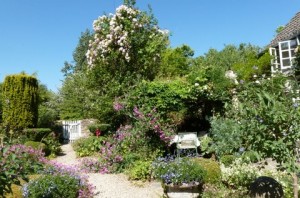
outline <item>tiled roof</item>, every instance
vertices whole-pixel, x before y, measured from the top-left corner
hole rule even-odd
[[[281,32],[277,34],[275,38],[273,39],[269,45],[269,46],[274,47],[278,45],[278,42],[285,41],[283,40],[288,40],[293,38],[300,34],[300,12],[298,12],[290,21],[284,28]]]

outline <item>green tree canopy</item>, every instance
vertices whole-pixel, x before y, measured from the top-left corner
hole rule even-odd
[[[163,53],[162,58],[161,66],[159,71],[159,75],[163,77],[175,77],[182,76],[186,75],[189,71],[192,62],[192,58],[194,54],[194,52],[190,47],[186,45],[182,45],[182,46],[174,48],[175,49],[169,48]]]

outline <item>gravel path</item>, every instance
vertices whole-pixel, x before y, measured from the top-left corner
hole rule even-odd
[[[151,182],[145,183],[141,186],[136,185],[127,180],[126,176],[123,174],[108,174],[92,173],[87,174],[89,178],[89,182],[95,186],[97,194],[94,198],[158,198],[163,196],[163,190],[159,182]],[[62,146],[63,155],[52,160],[67,165],[75,165],[73,166],[79,165],[80,161],[76,157],[75,153],[71,145],[72,144],[66,144]]]

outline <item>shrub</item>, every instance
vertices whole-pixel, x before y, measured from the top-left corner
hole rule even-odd
[[[220,182],[221,180],[222,174],[220,166],[217,162],[210,159],[198,158],[196,158],[195,161],[200,164],[207,173],[205,174],[204,178],[204,182],[207,183],[215,184]]]
[[[237,152],[242,144],[243,144],[244,132],[241,128],[242,128],[241,124],[239,124],[236,120],[232,118],[228,118],[226,119],[222,117],[218,116],[216,116],[211,119],[211,126],[210,133],[211,131],[212,142],[213,142],[210,149],[214,151],[218,157],[229,154],[233,154]]]
[[[82,157],[86,156],[90,156],[100,151],[101,148],[105,139],[106,138],[102,137],[91,136],[86,138],[81,138],[75,141],[72,145],[75,151],[77,156]]]
[[[28,178],[30,180],[26,181],[22,179],[20,179],[20,183],[21,185],[12,184],[12,187],[11,185],[12,192],[10,193],[5,193],[4,196],[6,198],[23,198],[22,193],[22,186],[29,182],[30,181],[31,181],[41,176],[39,175],[29,175]]]
[[[22,131],[26,134],[27,138],[33,141],[40,141],[45,137],[53,131],[49,128],[31,128],[29,129],[25,129]]]
[[[247,190],[247,189],[250,185],[260,174],[259,170],[258,169],[255,165],[245,163],[239,158],[238,158],[228,167],[222,167],[222,181],[228,186],[235,189],[242,190],[242,191]]]
[[[55,157],[57,155],[61,152],[61,146],[60,148],[61,144],[59,142],[59,138],[56,136],[54,132],[52,132],[49,134],[44,138],[43,138],[42,142],[46,144],[46,155],[51,157]]]
[[[35,180],[28,183],[23,189],[23,196],[26,198],[31,198],[50,197],[56,198],[65,197],[74,198],[78,197],[79,189],[80,182],[76,179],[76,178],[65,175],[45,175]]]
[[[3,109],[3,120],[4,126],[8,126],[11,130],[18,131],[28,127],[34,127],[37,125],[38,115],[38,83],[37,79],[33,76],[27,75],[23,73],[19,74],[6,76],[3,85],[2,101]]]
[[[95,135],[96,130],[99,129],[102,133],[101,135],[105,134],[106,133],[107,133],[111,126],[110,124],[92,124],[88,126],[88,128],[91,133]]]
[[[19,185],[21,179],[28,180],[28,175],[36,172],[42,169],[42,165],[44,160],[43,153],[40,151],[34,150],[33,148],[22,145],[14,145],[1,147],[0,148],[0,196],[3,196],[4,192],[11,193],[11,184],[15,184]]]
[[[32,141],[27,141],[24,145],[29,147],[33,147],[32,148],[37,150],[41,150],[45,153],[47,152],[47,148],[45,144],[40,142]]]
[[[220,162],[226,166],[226,167],[231,165],[236,159],[237,157],[233,155],[224,155],[220,158]]]
[[[136,161],[133,165],[127,172],[129,176],[129,179],[134,180],[142,180],[144,181],[150,178],[151,172],[151,161],[138,160],[140,161]]]
[[[245,151],[242,155],[241,157],[244,162],[254,163],[258,162],[260,157],[259,156],[257,152],[253,151]]]
[[[212,137],[211,139],[210,137],[206,135],[200,138],[201,145],[200,143],[201,151],[203,154],[209,154],[210,152],[210,148],[209,150],[210,146],[211,142],[212,144]]]
[[[64,197],[69,198],[91,198],[94,196],[93,187],[87,182],[87,178],[81,176],[77,174],[77,170],[71,167],[53,163],[45,167],[45,169],[42,173],[43,175],[35,180],[31,181],[23,186],[23,198],[35,198],[46,197],[59,198]]]

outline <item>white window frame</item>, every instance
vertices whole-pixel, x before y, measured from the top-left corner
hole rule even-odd
[[[271,72],[273,73],[279,70],[280,66],[280,64],[278,62],[278,56],[276,48],[269,48],[269,53],[272,57],[271,62]]]
[[[282,70],[285,69],[290,69],[293,65],[293,61],[295,58],[295,56],[292,56],[292,50],[295,50],[295,48],[291,48],[291,41],[293,40],[289,40],[285,41],[279,42],[279,50],[280,62],[280,66]],[[285,60],[289,60],[290,62],[290,64],[286,66],[283,65],[283,61]],[[286,49],[282,49],[282,45],[283,43],[287,43],[288,48]],[[288,52],[288,57],[283,58],[282,55],[284,52]]]

